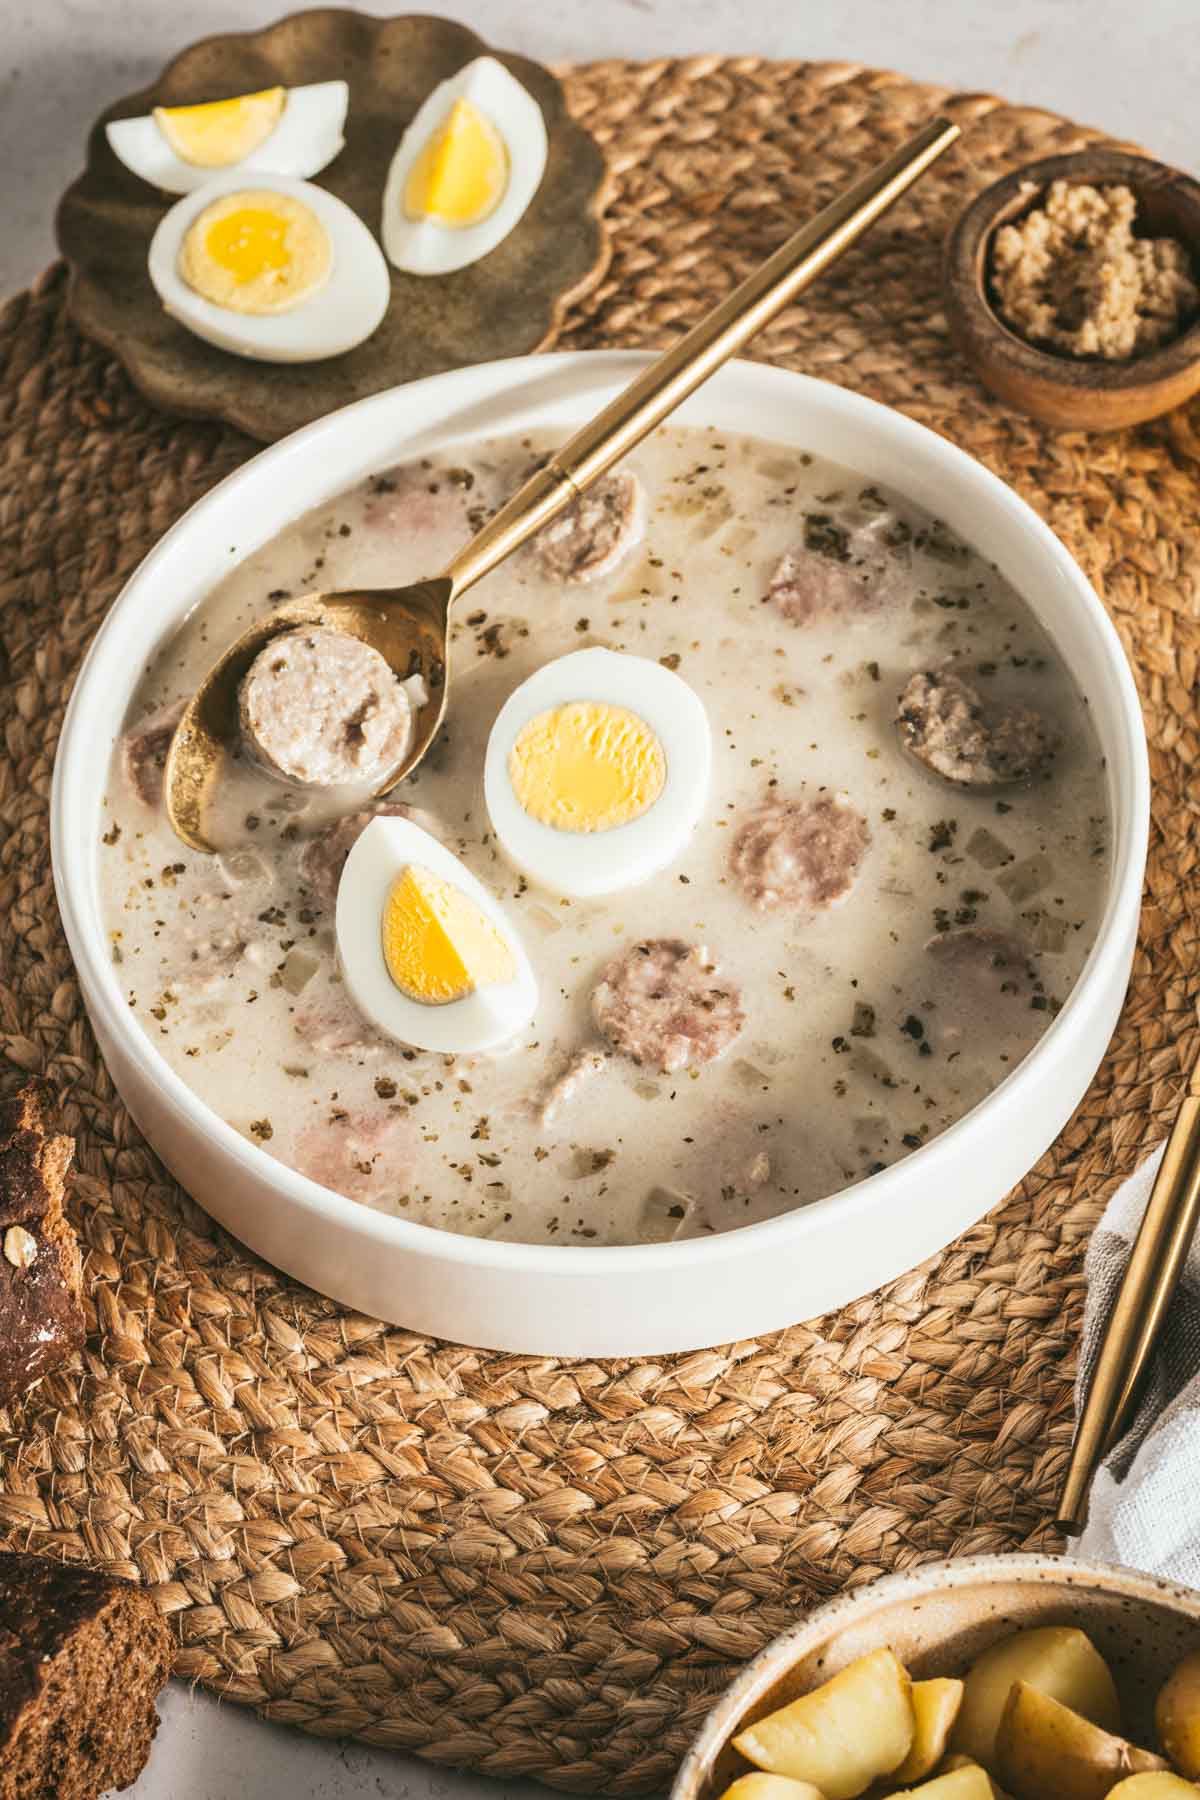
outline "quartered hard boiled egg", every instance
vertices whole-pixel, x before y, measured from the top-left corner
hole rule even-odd
[[[416,1048],[449,1053],[486,1050],[508,1041],[529,1023],[537,1003],[536,980],[523,947],[497,902],[447,847],[407,819],[380,816],[369,824],[354,844],[339,880],[336,910],[336,937],[343,978],[356,1007],[383,1032]]]
[[[397,268],[421,275],[443,274],[473,263],[493,250],[517,224],[539,187],[547,160],[547,133],[539,105],[497,60],[483,56],[430,93],[403,136],[391,164],[384,192],[381,234],[387,256]]]
[[[248,187],[240,174],[224,176],[176,203],[161,221],[150,244],[148,274],[166,311],[200,337],[224,349],[264,361],[303,362],[339,354],[364,341],[380,324],[390,300],[390,278],[379,247],[355,213],[332,194],[306,182],[271,176],[268,185]]]
[[[127,167],[151,184],[170,193],[188,193],[212,179],[213,172],[237,168],[242,175],[265,172],[299,178],[312,176],[327,166],[342,149],[349,88],[345,81],[336,80],[288,89],[278,86],[253,93],[195,105],[155,108],[152,114],[108,123],[105,131],[112,150]]]
[[[499,713],[490,735],[485,762],[485,798],[492,826],[507,857],[533,880],[563,895],[588,898],[638,884],[672,862],[681,853],[703,812],[710,784],[711,746],[708,719],[700,699],[684,681],[656,661],[594,647],[564,656],[538,670],[515,690]]]

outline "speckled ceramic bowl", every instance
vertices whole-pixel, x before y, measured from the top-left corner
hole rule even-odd
[[[1133,1571],[1040,1554],[963,1558],[929,1563],[838,1596],[766,1646],[715,1704],[681,1767],[670,1800],[713,1800],[747,1764],[730,1746],[733,1736],[754,1721],[817,1686],[860,1655],[889,1645],[917,1678],[960,1674],[987,1646],[1021,1628],[1073,1624],[1085,1630],[1110,1664],[1121,1698],[1125,1731],[1137,1742],[1154,1743],[1153,1706],[1159,1687],[1183,1655],[1200,1647],[1200,1594]]]

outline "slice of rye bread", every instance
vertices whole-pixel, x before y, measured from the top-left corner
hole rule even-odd
[[[11,1099],[0,1104],[0,1408],[8,1404],[47,1373],[64,1363],[81,1347],[85,1335],[81,1262],[77,1241],[63,1210],[66,1176],[75,1148],[71,1137],[52,1134],[48,1114],[53,1097],[45,1083],[31,1082]]]
[[[158,1723],[155,1700],[170,1672],[172,1639],[153,1598],[138,1587],[101,1572],[19,1552],[0,1552],[0,1800],[94,1800],[111,1789],[129,1787],[144,1767]]]

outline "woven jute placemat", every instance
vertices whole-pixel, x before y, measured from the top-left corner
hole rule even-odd
[[[1034,157],[1094,142],[1097,134],[987,97],[951,95],[857,67],[708,59],[647,65],[606,62],[569,75],[570,103],[608,148],[618,175],[612,270],[563,333],[563,345],[666,344],[833,191],[941,107],[963,124],[966,140],[824,283],[760,339],[756,354],[861,389],[946,433],[1015,486],[1061,535],[1105,597],[1138,673],[1152,746],[1155,799],[1148,893],[1131,994],[1104,1069],[1060,1142],[1009,1200],[934,1262],[840,1314],[773,1336],[684,1357],[602,1364],[483,1353],[409,1335],[325,1302],[248,1257],[173,1186],[120,1108],[83,1016],[51,894],[46,810],[56,731],[82,653],[122,580],[168,524],[253,448],[230,430],[157,416],[65,321],[60,271],[12,303],[0,323],[0,594],[6,662],[0,687],[0,1038],[6,1083],[38,1070],[57,1086],[80,1153],[73,1213],[86,1245],[92,1328],[80,1369],[51,1378],[0,1421],[0,1531],[11,1542],[100,1563],[155,1585],[179,1635],[178,1672],[308,1731],[359,1737],[500,1775],[532,1774],[576,1791],[638,1792],[664,1784],[713,1695],[742,1660],[831,1589],[933,1555],[1045,1545],[1068,1442],[1084,1243],[1111,1186],[1163,1132],[1182,1067],[1197,1054],[1195,686],[1200,639],[1200,407],[1121,437],[1056,437],[992,404],[950,352],[939,305],[939,245],[949,221],[980,182]]]

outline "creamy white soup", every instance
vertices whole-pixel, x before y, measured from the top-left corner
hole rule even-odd
[[[449,721],[425,763],[373,809],[360,786],[314,787],[281,777],[261,746],[232,760],[216,816],[220,854],[196,854],[173,836],[161,802],[161,762],[178,707],[227,643],[276,600],[310,590],[393,584],[436,572],[548,447],[529,438],[486,441],[383,473],[302,518],[238,567],[198,606],[143,674],[112,764],[99,857],[112,954],[133,1015],[169,1064],[216,1113],[274,1157],[355,1201],[446,1230],[513,1240],[608,1244],[662,1240],[730,1230],[816,1200],[908,1156],[980,1102],[1028,1052],[1072,991],[1094,938],[1106,882],[1109,832],[1105,772],[1086,701],[1021,598],[961,540],[906,500],[818,457],[720,431],[660,430],[589,505],[469,592],[454,615]],[[642,883],[582,901],[542,887],[505,861],[483,802],[484,751],[503,702],[534,670],[590,645],[654,661],[685,681],[709,716],[713,770],[700,820],[670,863]],[[538,979],[537,1011],[511,1041],[481,1054],[436,1054],[395,1041],[356,1009],[339,969],[333,917],[342,863],[372,810],[398,808],[447,846],[500,904]],[[623,870],[621,825],[606,833],[616,870]],[[325,754],[290,741],[273,755]]]

